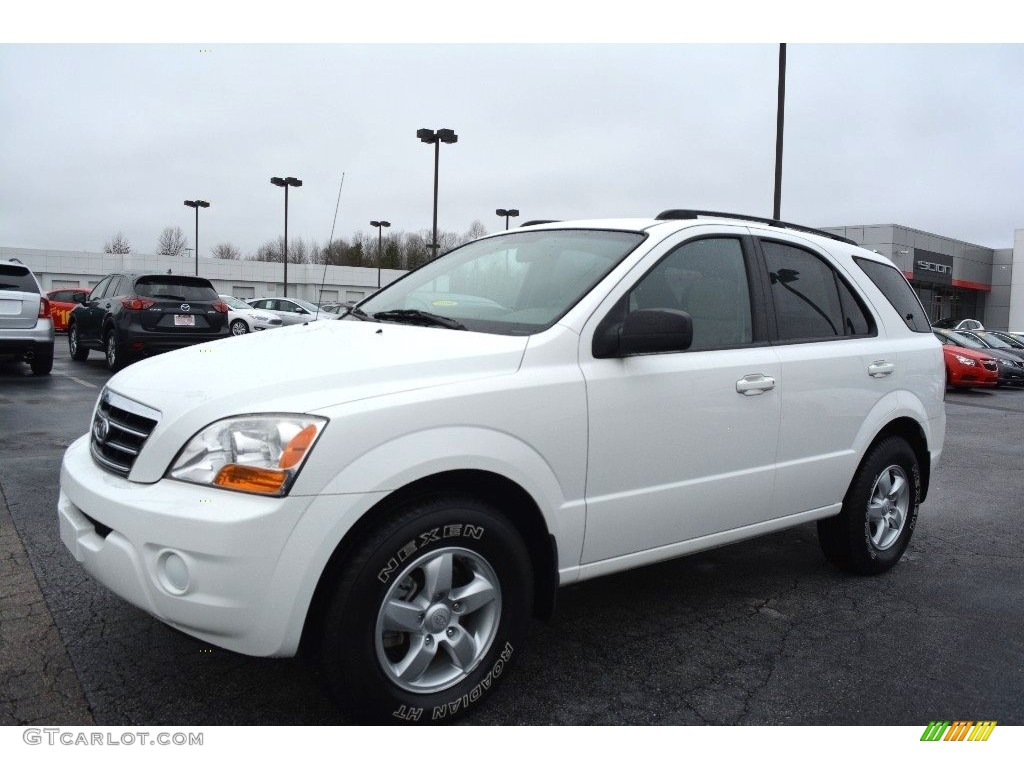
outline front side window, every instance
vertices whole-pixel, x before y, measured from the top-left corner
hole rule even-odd
[[[709,238],[689,242],[671,252],[640,280],[628,296],[628,312],[644,309],[672,309],[686,311],[692,319],[693,337],[689,350],[702,350],[729,347],[751,343],[753,339],[750,296],[741,242],[734,238]]]
[[[616,265],[645,239],[645,235],[638,232],[602,230],[543,230],[511,233],[469,243],[422,267],[382,290],[360,304],[359,309],[370,315],[386,312],[409,318],[411,313],[437,315],[456,321],[468,330],[509,335],[528,335],[549,328],[596,285]]]
[[[868,335],[873,332],[870,319],[850,289],[825,260],[802,248],[773,241],[762,241],[761,245],[769,275],[770,285],[775,311],[778,339],[782,342],[816,340],[857,335]]]
[[[106,290],[109,286],[112,279],[116,277],[116,275],[112,275],[103,279],[90,294],[90,298],[93,300],[98,300],[104,298]]]

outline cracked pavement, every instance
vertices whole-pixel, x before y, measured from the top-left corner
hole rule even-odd
[[[907,552],[898,567],[881,577],[857,578],[838,572],[823,559],[812,524],[697,555],[561,589],[555,620],[531,626],[529,649],[518,649],[516,667],[486,708],[462,722],[482,724],[858,724],[921,725],[935,719],[992,719],[1004,724],[1024,724],[1024,390],[947,394],[948,442]],[[107,591],[83,571],[60,543],[56,515],[59,463],[64,447],[87,428],[89,413],[106,375],[96,354],[84,364],[71,364],[61,336],[53,376],[34,379],[23,364],[0,367],[0,725],[342,724],[346,721],[321,694],[315,672],[297,660],[250,658],[219,650],[171,629]]]

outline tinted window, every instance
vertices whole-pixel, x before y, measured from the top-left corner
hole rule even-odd
[[[135,283],[135,290],[138,295],[147,297],[186,301],[214,301],[218,299],[218,293],[207,280],[200,278],[150,276],[137,279]]]
[[[776,242],[761,241],[768,269],[776,317],[779,341],[788,341],[818,339],[870,333],[870,324],[851,292],[823,259],[801,248]],[[840,296],[845,291],[845,303]]]
[[[90,294],[90,298],[93,300],[104,298],[105,292],[110,283],[111,279],[116,276],[109,276],[100,281]]]
[[[39,293],[39,288],[33,276],[27,267],[14,264],[0,264],[0,290],[7,290]]]
[[[931,331],[927,315],[919,298],[902,273],[894,266],[861,258],[854,258],[856,263],[882,293],[888,301],[912,331],[926,333]]]
[[[69,302],[74,302],[73,295],[76,290],[70,289],[64,289],[51,292],[49,296],[52,301]]]
[[[711,238],[687,243],[674,250],[653,268],[630,292],[628,301],[629,311],[659,308],[682,310],[690,314],[693,325],[693,339],[690,350],[721,348],[749,343],[753,340],[750,296],[741,242],[732,238]]]

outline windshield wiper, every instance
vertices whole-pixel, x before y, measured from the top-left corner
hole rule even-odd
[[[466,326],[454,319],[432,313],[414,309],[396,309],[378,312],[370,316],[374,319],[399,322],[407,322],[412,324],[442,327],[457,330],[466,330]]]
[[[351,315],[362,321],[370,321],[374,318],[360,308],[356,306],[352,306],[347,308],[344,314],[340,315],[340,317]]]

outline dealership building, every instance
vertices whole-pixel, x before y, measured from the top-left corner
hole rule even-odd
[[[1012,247],[994,249],[896,224],[829,227],[822,229],[845,237],[892,260],[900,268],[918,292],[930,318],[979,319],[987,328],[1024,331],[1024,228],[1015,231]],[[0,260],[18,258],[35,272],[44,291],[66,287],[95,286],[104,275],[114,272],[196,274],[195,260],[162,255],[97,253],[0,247]],[[357,301],[399,277],[403,271],[358,267],[289,264],[288,296],[315,302]],[[283,295],[283,267],[280,263],[199,258],[199,274],[211,280],[219,292],[243,298]]]
[[[896,224],[832,227],[824,227],[825,231],[841,235],[892,260],[916,289],[932,322],[946,317],[979,319],[987,329],[1024,331],[1024,229],[1015,230],[1013,247],[994,249]]]

